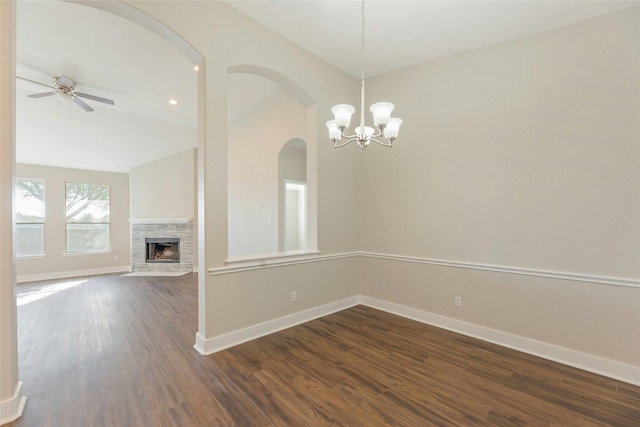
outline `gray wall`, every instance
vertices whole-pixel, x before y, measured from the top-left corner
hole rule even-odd
[[[115,173],[19,164],[16,168],[16,177],[44,179],[45,183],[46,211],[45,226],[45,257],[18,258],[16,262],[18,281],[24,281],[124,271],[128,270],[130,258],[129,211],[129,174]],[[66,209],[65,205],[66,201],[65,189],[66,182],[76,182],[109,185],[111,193],[110,206],[111,210],[110,239],[111,248],[109,252],[85,254],[66,254]]]
[[[614,14],[440,60],[370,79],[370,97],[393,101],[405,123],[392,151],[370,150],[362,164],[360,208],[364,214],[360,226],[360,249],[367,252],[416,257],[420,260],[460,264],[459,268],[394,261],[367,260],[362,293],[373,297],[633,365],[640,366],[640,289],[619,284],[637,285],[640,274],[640,19],[637,7]],[[531,274],[565,276],[572,280],[527,276]],[[483,271],[494,267],[512,270],[510,274]],[[463,296],[463,308],[454,307],[454,296]],[[614,284],[604,283],[610,278],[622,279]]]
[[[182,218],[195,219],[196,203],[196,149],[191,149],[134,167],[130,170],[131,218]]]

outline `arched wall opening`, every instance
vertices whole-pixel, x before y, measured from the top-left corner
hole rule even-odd
[[[203,330],[206,323],[204,317],[204,283],[205,277],[204,228],[204,161],[205,149],[204,92],[204,57],[179,35],[160,22],[129,5],[118,1],[103,2],[68,1],[108,12],[128,20],[153,32],[174,46],[188,58],[199,70],[197,87],[198,107],[198,149],[197,153],[198,221],[197,233],[199,250],[198,274],[198,329]],[[15,113],[15,103],[16,35],[15,28],[16,5],[12,2],[6,2],[0,9],[0,16],[2,23],[10,25],[2,25],[2,45],[0,49],[2,56],[1,66],[2,107],[0,111],[2,134],[2,152],[10,155],[2,157],[2,188],[12,191],[3,192],[2,203],[3,210],[12,206],[13,183],[15,179]],[[4,353],[12,357],[3,358],[2,374],[0,378],[2,422],[19,418],[25,405],[26,398],[22,395],[21,384],[18,380],[17,339],[15,276],[15,269],[12,250],[4,251],[7,246],[3,245],[2,267],[3,273],[0,292],[10,298],[2,298],[3,319],[12,318],[3,330],[0,339]],[[7,237],[7,224],[3,216],[2,235]]]
[[[88,2],[84,0],[60,0],[95,8],[113,14],[130,21],[154,33],[172,45],[186,57],[194,66],[198,74],[196,87],[197,95],[197,148],[196,152],[197,158],[196,164],[197,222],[194,226],[197,243],[198,300],[198,330],[196,334],[205,335],[206,326],[205,293],[206,266],[205,239],[206,230],[205,223],[205,202],[204,198],[206,185],[205,176],[206,157],[205,100],[205,79],[206,73],[204,56],[199,52],[184,38],[163,23],[130,5],[119,1],[95,2]]]
[[[315,148],[316,108],[307,92],[295,82],[279,72],[258,66],[239,65],[228,68],[227,93],[229,102],[228,109],[228,254],[227,263],[256,259],[277,257],[291,251],[304,252],[317,252],[316,223],[316,153]],[[286,244],[286,203],[285,169],[283,165],[283,154],[295,147],[298,154],[304,153],[302,169],[305,174],[296,187],[300,191],[300,185],[304,184],[303,206],[299,202],[296,216],[304,211],[295,239],[297,244]]]

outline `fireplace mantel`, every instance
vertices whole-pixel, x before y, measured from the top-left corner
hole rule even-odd
[[[132,224],[191,224],[193,220],[192,218],[130,218],[129,221]]]

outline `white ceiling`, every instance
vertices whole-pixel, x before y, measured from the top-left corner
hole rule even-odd
[[[365,74],[371,76],[422,63],[462,52],[566,25],[640,4],[640,1],[582,1],[538,0],[484,1],[378,0],[365,2]],[[350,0],[324,1],[302,0],[226,0],[228,4],[309,51],[319,56],[355,77],[360,78],[361,14],[362,2]]]
[[[196,74],[191,63],[174,47],[153,33],[113,14],[79,4],[50,1],[19,1],[17,17],[17,75],[50,85],[52,76],[65,75],[75,80],[79,91],[115,100],[115,107],[87,100],[95,112],[87,113],[60,96],[32,99],[28,94],[46,91],[44,87],[21,81],[17,85],[17,162],[22,163],[121,172],[128,172],[131,167],[196,146]],[[636,1],[372,1],[366,3],[366,75],[375,75],[590,18],[640,4]],[[359,1],[286,1],[282,0],[240,1],[229,0],[228,4],[352,75],[359,77],[361,14]],[[230,118],[237,116],[257,91],[266,94],[274,88],[257,79],[235,76],[230,81]],[[180,101],[176,107],[168,104],[171,97]]]
[[[52,76],[64,75],[74,79],[79,91],[115,100],[115,106],[85,100],[96,111],[88,113],[61,96],[32,99],[27,94],[49,91],[44,87],[17,80],[16,109],[16,158],[19,163],[38,164],[84,169],[126,172],[133,166],[196,146],[196,74],[191,63],[178,50],[155,34],[127,20],[91,7],[61,1],[19,1],[17,9],[17,75],[50,85]],[[180,102],[172,107],[168,102],[173,97]]]

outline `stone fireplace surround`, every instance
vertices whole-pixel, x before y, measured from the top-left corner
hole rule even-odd
[[[194,233],[192,220],[188,218],[130,218],[131,230],[131,272],[138,272],[151,271],[158,272],[192,272],[194,267]],[[180,239],[180,263],[150,263],[146,262],[146,238],[176,238]]]

